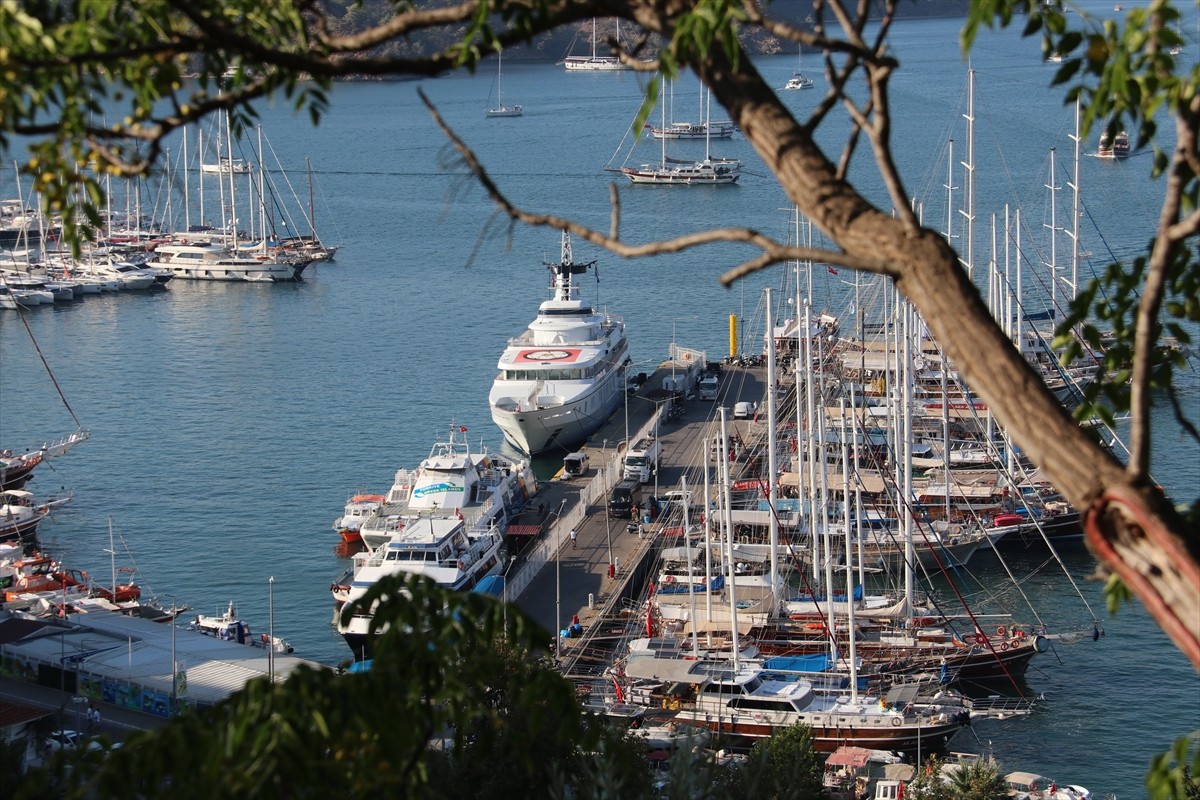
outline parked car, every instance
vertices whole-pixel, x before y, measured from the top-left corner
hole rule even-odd
[[[122,746],[120,741],[113,742],[103,741],[90,737],[83,733],[71,730],[52,731],[46,740],[46,746],[52,751],[67,751],[83,749],[87,751],[114,750]]]
[[[45,740],[46,747],[52,751],[75,749],[82,745],[86,738],[83,733],[72,730],[57,730],[50,733]]]
[[[748,419],[752,416],[753,412],[752,404],[748,402],[742,401],[736,403],[733,408],[733,413],[732,415],[734,419]]]

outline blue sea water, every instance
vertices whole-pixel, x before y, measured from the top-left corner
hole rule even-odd
[[[416,83],[338,85],[329,112],[317,129],[283,103],[262,108],[263,132],[303,194],[305,158],[313,163],[317,223],[323,238],[344,244],[335,263],[312,265],[296,286],[173,284],[166,293],[94,297],[29,313],[26,319],[67,400],[93,439],[42,467],[31,487],[44,494],[67,486],[75,498],[43,526],[41,543],[72,566],[106,575],[109,520],[149,590],[212,614],[233,598],[258,631],[267,627],[269,577],[275,629],[308,658],[336,664],[349,654],[332,629],[328,583],[343,570],[330,524],[352,492],[387,489],[396,468],[413,466],[450,424],[467,427],[470,439],[501,446],[485,400],[503,343],[531,319],[548,283],[541,261],[558,257],[557,234],[508,224],[462,166],[416,94],[422,90],[514,202],[530,211],[561,214],[605,230],[611,222],[609,158],[620,164],[643,87],[635,74],[566,74],[559,66],[512,63],[505,66],[505,101],[525,105],[521,119],[484,119],[494,70]],[[1105,633],[1037,658],[1026,683],[1045,698],[1032,718],[982,722],[954,742],[961,749],[991,749],[1006,764],[1086,785],[1098,796],[1140,797],[1149,759],[1177,736],[1200,728],[1198,675],[1136,603],[1109,619],[1085,550],[1062,554],[1080,594],[1042,551],[1010,554],[1010,566],[1046,623],[1087,633],[1096,617]],[[1073,109],[1064,107],[1036,44],[1008,32],[983,35],[967,63],[957,47],[959,20],[922,20],[898,24],[893,47],[903,66],[893,83],[897,166],[930,226],[952,217],[957,245],[962,243],[960,215],[946,212],[948,166],[966,158],[967,71],[975,69],[976,263],[988,259],[992,216],[1022,208],[1028,260],[1047,261],[1049,161],[1055,148],[1058,228],[1069,220]],[[648,367],[664,358],[671,340],[721,356],[727,349],[726,316],[737,314],[752,338],[763,332],[762,288],[783,285],[782,270],[772,270],[726,290],[715,279],[752,252],[731,244],[646,260],[621,260],[576,241],[575,258],[600,261],[593,301],[626,317],[637,363]],[[680,235],[712,226],[747,226],[784,239],[791,219],[785,196],[743,139],[713,143],[713,152],[745,158],[747,174],[736,188],[621,187],[620,233],[629,242]],[[1141,248],[1156,218],[1157,185],[1149,181],[1149,156],[1118,162],[1082,158],[1082,238],[1089,270]],[[74,427],[16,314],[0,313],[0,446],[22,448],[65,433]],[[1174,497],[1191,498],[1200,486],[1200,452],[1161,408],[1155,419],[1156,475]],[[814,271],[817,300],[841,311],[854,291],[850,274]],[[970,563],[977,597],[1011,590],[1004,569],[987,558]],[[862,147],[850,175],[884,208],[890,205]],[[695,81],[681,80],[674,90],[674,118],[695,118],[700,96]],[[791,55],[758,60],[762,73],[780,87],[795,67]],[[784,98],[800,113],[816,105],[824,84],[811,61],[817,88]],[[1180,377],[1194,420],[1200,382],[1191,372]],[[836,155],[845,126],[834,120],[824,142]],[[632,161],[657,160],[660,143],[644,141]],[[671,143],[672,153],[700,155],[704,142]],[[955,167],[955,205],[963,201],[963,169]],[[1056,263],[1068,264],[1068,245],[1060,237]],[[1042,291],[1029,269],[1028,294]]]

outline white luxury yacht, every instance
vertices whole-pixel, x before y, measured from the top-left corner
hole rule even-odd
[[[592,309],[582,298],[578,280],[595,262],[573,263],[569,233],[562,233],[562,257],[559,263],[546,263],[553,276],[553,298],[541,303],[537,317],[521,335],[509,341],[498,363],[499,371],[488,397],[493,419],[510,443],[524,453],[533,454],[555,448],[569,450],[595,432],[624,400],[623,368],[630,360],[623,318]]]

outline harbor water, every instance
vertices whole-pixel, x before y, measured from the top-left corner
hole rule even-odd
[[[27,313],[0,312],[0,447],[20,449],[69,433],[75,425],[32,344],[36,343],[90,440],[39,468],[29,488],[42,495],[70,489],[75,497],[41,526],[40,544],[72,567],[107,575],[110,520],[120,567],[134,566],[147,593],[217,614],[232,600],[257,633],[272,625],[305,658],[336,665],[351,655],[333,629],[329,583],[346,568],[330,525],[352,493],[386,491],[397,468],[412,468],[452,425],[494,449],[503,441],[488,416],[487,395],[503,344],[532,318],[550,280],[542,262],[558,260],[558,233],[509,224],[467,172],[417,95],[422,91],[516,205],[530,211],[561,214],[606,231],[611,221],[609,185],[622,179],[603,166],[622,163],[644,84],[634,73],[567,73],[559,66],[505,60],[505,100],[525,106],[523,118],[485,119],[494,68],[429,81],[338,85],[319,128],[282,103],[261,109],[263,133],[300,195],[308,194],[305,159],[312,162],[315,222],[323,240],[344,245],[334,262],[311,265],[296,285],[172,283],[167,291],[96,296]],[[1035,659],[1024,687],[1042,699],[1032,717],[982,721],[954,740],[955,749],[993,752],[1005,765],[1088,786],[1096,797],[1140,798],[1150,757],[1200,725],[1198,674],[1135,602],[1109,618],[1088,552],[1078,545],[1062,553],[1065,572],[1043,548],[1005,553],[1008,571],[988,552],[969,562],[970,582],[979,595],[1009,591],[1011,570],[1047,625],[1085,634]],[[962,215],[947,213],[948,166],[965,158],[968,70],[975,70],[977,263],[990,258],[991,217],[1022,209],[1030,301],[1044,307],[1049,227],[1069,227],[1074,112],[1049,85],[1055,65],[1043,63],[1037,42],[1006,32],[982,35],[968,63],[957,47],[960,19],[900,22],[893,45],[903,67],[894,82],[896,156],[908,190],[934,228]],[[747,349],[758,349],[767,316],[760,307],[763,288],[784,286],[784,268],[769,270],[726,290],[716,278],[754,252],[727,244],[642,261],[623,261],[576,240],[575,258],[600,265],[587,297],[626,318],[636,365],[650,372],[673,340],[718,358],[728,352],[727,317],[738,315]],[[713,226],[746,226],[786,239],[793,219],[784,194],[743,138],[713,142],[713,153],[744,159],[744,175],[736,187],[621,187],[620,234],[629,243],[676,236]],[[1139,153],[1124,161],[1080,158],[1084,278],[1143,246],[1154,224],[1161,186],[1150,181],[1150,156]],[[1156,410],[1154,476],[1181,502],[1200,491],[1200,447],[1182,436],[1165,406]],[[852,273],[816,267],[812,276],[815,306],[845,315],[856,290]],[[696,119],[700,94],[693,78],[673,90],[673,119]],[[886,198],[862,146],[850,175],[884,208]],[[794,54],[758,59],[759,70],[780,88],[794,69]],[[812,59],[816,88],[784,95],[800,115],[816,105],[826,85]],[[1178,380],[1193,422],[1200,402],[1200,377],[1189,371]],[[630,164],[658,160],[660,142],[639,142]],[[1051,149],[1057,169],[1057,222],[1048,217]],[[822,139],[835,159],[846,129],[834,123]],[[701,156],[705,142],[670,142],[672,154]],[[1063,276],[1070,248],[1063,238],[1055,262]],[[1112,14],[1095,1],[1084,8]]]

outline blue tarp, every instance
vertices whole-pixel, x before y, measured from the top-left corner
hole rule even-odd
[[[489,575],[479,581],[472,590],[473,593],[485,594],[494,597],[502,597],[504,590],[505,583],[503,575]]]
[[[823,672],[829,669],[830,663],[829,655],[823,654],[803,656],[781,656],[768,659],[763,663],[763,668],[769,670],[782,670],[813,673]]]

